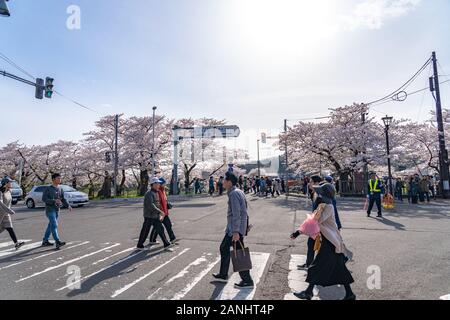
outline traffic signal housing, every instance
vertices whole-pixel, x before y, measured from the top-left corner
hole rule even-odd
[[[52,98],[53,93],[53,89],[54,85],[53,84],[54,79],[49,77],[47,77],[45,83],[45,97],[50,99],[51,98]]]
[[[38,78],[37,77],[35,86],[36,88],[35,95],[36,99],[43,99],[44,84],[44,80],[40,78]]]

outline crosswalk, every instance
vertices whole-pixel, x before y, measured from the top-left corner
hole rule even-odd
[[[198,292],[203,292],[205,288],[215,288],[213,293],[205,298],[215,300],[253,300],[258,289],[262,285],[265,271],[269,265],[271,254],[262,252],[251,252],[253,268],[251,274],[255,285],[253,289],[235,289],[233,285],[241,280],[238,273],[232,274],[227,284],[214,283],[211,274],[219,268],[220,256],[217,251],[209,252],[180,244],[175,246],[173,252],[167,252],[161,247],[149,247],[144,251],[137,251],[133,240],[126,243],[100,243],[94,244],[90,241],[70,241],[62,250],[56,251],[52,248],[40,248],[41,242],[26,241],[26,245],[16,251],[12,242],[0,242],[0,270],[5,276],[0,279],[0,285],[5,288],[11,288],[15,293],[30,287],[47,292],[48,298],[80,297],[80,298],[113,299],[182,300],[197,297]],[[288,279],[291,291],[296,291],[305,287],[303,271],[296,270],[296,265],[301,263],[306,257],[292,254]],[[79,276],[74,279],[68,270],[73,266],[79,268]],[[287,293],[285,299],[294,299],[292,293]]]

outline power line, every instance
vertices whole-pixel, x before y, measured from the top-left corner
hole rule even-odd
[[[37,78],[35,77],[28,72],[24,69],[22,68],[9,58],[4,54],[0,52],[0,58],[7,62],[9,64],[21,72],[34,80]]]
[[[0,58],[18,70],[34,80],[36,80],[36,77],[35,77],[17,64],[12,60],[0,51]],[[78,106],[95,113],[100,114],[99,112],[80,103],[75,100],[70,98],[55,90],[54,91],[55,93],[65,99],[73,103]]]
[[[371,102],[366,104],[367,105],[369,106],[386,100],[387,99],[392,99],[396,97],[403,90],[407,89],[411,83],[415,81],[418,76],[422,73],[431,62],[431,56],[420,69],[404,84],[401,87],[390,94],[380,99]]]

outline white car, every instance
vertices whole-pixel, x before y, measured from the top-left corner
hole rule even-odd
[[[64,193],[64,197],[67,201],[72,207],[80,207],[89,204],[89,198],[87,194],[79,191],[69,186],[65,185],[60,185]],[[45,203],[42,200],[43,193],[47,185],[41,186],[34,186],[25,199],[25,203],[28,208],[31,209],[38,207],[45,207]]]

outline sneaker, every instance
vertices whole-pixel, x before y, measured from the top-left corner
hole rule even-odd
[[[308,265],[306,264],[302,264],[304,265],[298,265],[297,268],[299,270],[307,270],[308,269]]]
[[[58,251],[61,247],[66,245],[66,242],[59,241],[57,242],[56,243],[56,248]]]
[[[216,274],[212,274],[212,275],[216,282],[220,282],[227,283],[228,281],[228,276],[224,276],[219,274],[220,273],[214,273]]]
[[[306,292],[307,291],[303,291],[301,292],[297,292],[293,293],[295,297],[296,296],[298,299],[305,300],[312,300],[313,296],[314,295]]]
[[[254,284],[252,280],[252,282],[247,282],[241,281],[240,283],[236,284],[234,284],[234,287],[238,289],[249,289],[254,288]]]
[[[155,241],[153,242],[149,242],[149,245],[157,245],[161,243],[159,241]]]
[[[54,246],[54,243],[52,243],[48,241],[43,241],[41,246],[44,247],[49,247]]]
[[[145,249],[145,247],[143,246],[137,246],[136,249],[140,251],[144,251]]]
[[[378,214],[377,216],[378,218],[382,218],[384,217],[380,214]]]
[[[19,242],[15,244],[15,249],[17,250],[25,244],[25,242]]]

